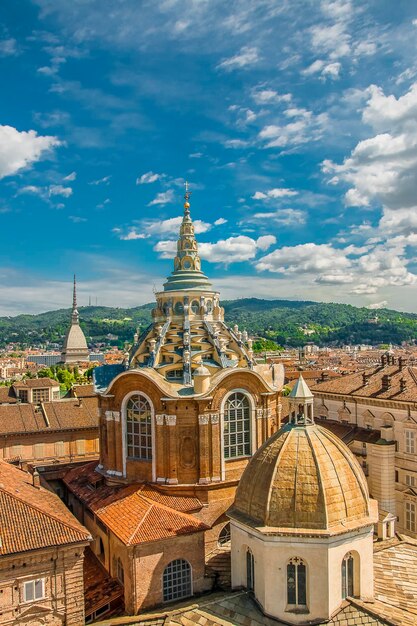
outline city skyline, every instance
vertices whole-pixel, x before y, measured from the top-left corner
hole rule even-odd
[[[18,5],[8,0],[1,6],[0,62],[7,91],[0,108],[0,222],[4,235],[0,257],[0,315],[37,312],[70,306],[72,273],[77,273],[80,306],[87,305],[90,296],[104,305],[135,306],[153,301],[153,293],[170,273],[181,215],[185,180],[190,181],[191,209],[204,270],[225,300],[242,296],[242,284],[251,286],[249,295],[264,298],[330,301],[417,312],[416,275],[417,110],[416,55],[417,11],[406,1],[395,3],[335,1],[286,3],[240,0],[229,7],[216,0],[151,3],[67,2],[60,0],[24,0]]]

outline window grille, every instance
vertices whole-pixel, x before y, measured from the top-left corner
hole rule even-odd
[[[415,441],[415,431],[410,430],[406,430],[405,433],[405,452],[409,454],[415,454],[416,450]]]
[[[163,573],[163,598],[165,602],[176,600],[188,597],[192,595],[191,565],[184,559],[176,559],[168,564]]]
[[[237,458],[251,455],[251,443],[250,404],[247,396],[239,392],[235,392],[230,395],[226,401],[224,412],[224,455],[225,459]]]
[[[151,406],[144,396],[138,394],[131,397],[127,403],[126,416],[127,457],[145,460],[152,460],[152,421]]]

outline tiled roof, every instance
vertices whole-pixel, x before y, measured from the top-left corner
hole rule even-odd
[[[88,532],[73,516],[57,496],[43,487],[38,488],[33,486],[31,475],[0,460],[0,555],[7,555],[47,547],[89,541],[90,537]]]
[[[331,431],[334,434],[344,441],[347,445],[353,441],[358,441],[368,443],[376,443],[380,438],[380,431],[378,430],[361,428],[353,424],[344,424],[334,420],[322,419],[316,417],[315,419],[316,423]]]
[[[138,616],[134,619],[121,617],[111,621],[112,625],[123,626],[129,624],[129,626],[154,626],[162,624],[173,626],[191,626],[196,625],[203,626],[286,626],[283,622],[265,616],[248,593],[244,592],[235,592],[233,593],[211,594],[196,601],[178,605],[164,611],[156,611]],[[390,626],[394,623],[375,616],[364,607],[360,606],[355,602],[346,601],[331,619],[325,622],[315,622],[316,626]],[[395,622],[399,626],[401,622]],[[97,626],[101,625],[98,621]]]
[[[67,473],[64,480],[68,487],[95,515],[104,524],[127,545],[131,545],[206,530],[207,526],[186,512],[201,509],[201,502],[196,498],[190,498],[164,495],[151,485],[137,484],[117,487],[100,484],[102,480],[101,474],[94,471],[96,463],[94,462],[74,469]]]
[[[98,400],[95,396],[90,398],[83,398],[81,404],[78,399],[62,400],[42,403],[42,409],[32,404],[21,403],[0,405],[0,434],[27,433],[61,430],[70,430],[82,428],[98,428]]]
[[[0,389],[0,404],[5,403],[16,403],[17,399],[13,389],[13,387],[9,387],[1,386]]]
[[[27,388],[36,388],[59,387],[59,382],[56,381],[49,378],[39,378],[35,379],[27,379],[17,382],[13,383],[13,386],[18,389]]]
[[[399,540],[383,542],[386,546],[379,549],[374,554],[375,588],[375,599],[383,603],[414,615],[414,624],[417,624],[417,540],[405,537],[403,541]],[[386,612],[390,613],[387,607]]]
[[[397,400],[395,401],[415,402],[415,398],[417,393],[417,368],[409,366],[405,366],[401,367],[397,364],[393,364],[371,368],[312,386],[313,393],[316,394],[320,392],[325,393],[348,395],[356,397],[361,397]],[[388,385],[384,387],[383,376],[390,377],[387,379]]]
[[[110,602],[123,596],[123,588],[117,579],[111,577],[111,576],[93,553],[90,548],[86,548],[84,555],[84,561],[83,565],[84,577],[84,586],[85,612],[86,616]]]
[[[94,390],[94,385],[92,384],[87,384],[85,385],[74,385],[72,389],[73,397],[81,398],[90,397],[96,397],[96,394]]]

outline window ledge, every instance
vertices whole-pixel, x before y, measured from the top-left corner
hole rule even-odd
[[[286,608],[285,612],[296,614],[309,614],[309,611],[307,606],[303,605],[298,606],[296,605],[288,605]]]

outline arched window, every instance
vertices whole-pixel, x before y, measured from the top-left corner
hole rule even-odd
[[[293,557],[287,565],[287,601],[288,605],[301,606],[306,606],[307,603],[306,598],[306,567],[304,561],[298,557]]]
[[[354,596],[354,560],[352,555],[349,552],[344,558],[342,562],[342,568],[341,572],[342,578],[342,598],[344,599],[349,596]]]
[[[129,398],[126,409],[126,427],[127,449],[127,456],[133,458],[145,460],[152,460],[152,418],[151,407],[147,399],[139,393]]]
[[[247,581],[246,588],[250,591],[254,591],[255,581],[254,556],[250,549],[247,549],[246,556],[246,573]]]
[[[169,563],[165,569],[163,575],[163,599],[165,602],[185,598],[192,595],[192,585],[191,566],[185,559],[176,559]]]
[[[239,457],[251,455],[251,440],[250,431],[251,427],[250,418],[251,413],[249,400],[247,396],[239,392],[234,392],[227,398],[224,409],[224,455],[225,459],[237,458]]]
[[[219,533],[218,542],[219,547],[223,547],[230,546],[231,536],[230,526],[230,522],[228,522]]]

